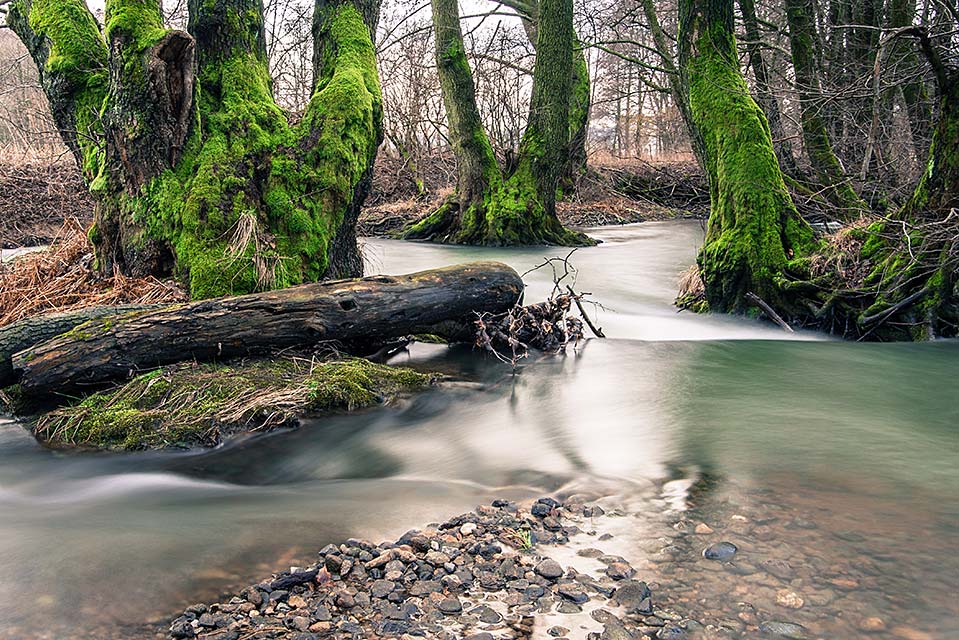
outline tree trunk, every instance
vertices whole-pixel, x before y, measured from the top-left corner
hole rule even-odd
[[[59,130],[76,158],[97,200],[92,237],[100,270],[139,276],[176,274],[187,282],[194,299],[280,287],[332,276],[359,275],[361,264],[355,242],[354,222],[369,186],[373,160],[381,138],[381,99],[371,35],[375,28],[380,0],[317,0],[314,17],[314,92],[302,121],[293,127],[273,99],[266,55],[262,0],[190,1],[188,33],[164,28],[158,0],[108,0],[103,33],[82,1],[17,0],[10,11],[11,25],[37,61]]]
[[[12,365],[13,354],[40,343],[45,342],[82,324],[94,319],[115,318],[129,313],[159,308],[163,305],[121,305],[111,306],[92,307],[80,310],[29,317],[0,328],[0,389],[16,382]]]
[[[831,203],[839,209],[841,218],[853,220],[868,209],[849,183],[842,166],[834,152],[821,111],[823,107],[819,65],[817,61],[817,53],[821,48],[815,21],[813,0],[785,0],[796,86],[799,96],[804,148],[819,182],[825,189],[824,193]]]
[[[688,95],[694,135],[703,147],[710,187],[711,208],[705,242],[698,259],[709,308],[715,311],[743,311],[752,306],[746,295],[751,292],[776,307],[783,299],[778,283],[790,267],[790,261],[810,249],[812,232],[798,214],[786,189],[773,148],[767,120],[751,96],[739,68],[734,33],[733,0],[681,0],[679,4],[679,66]]]
[[[781,167],[785,173],[796,175],[797,169],[792,143],[784,131],[779,104],[770,86],[768,69],[761,48],[761,38],[754,0],[739,0],[738,4],[742,14],[746,37],[749,42],[747,48],[749,63],[753,70],[756,86],[756,99],[768,121],[775,151]]]
[[[928,155],[931,127],[933,120],[929,91],[921,71],[921,60],[913,44],[906,39],[897,39],[889,56],[889,66],[896,72],[902,73],[899,89],[907,109],[912,138],[913,147],[917,161],[921,163]],[[888,21],[890,29],[900,29],[914,24],[916,10],[916,0],[890,0]],[[903,66],[905,71],[899,71]]]
[[[529,121],[521,143],[517,168],[511,176],[503,176],[482,126],[475,100],[475,90],[459,24],[458,5],[454,0],[432,0],[438,72],[449,121],[454,151],[457,157],[458,191],[455,198],[406,230],[405,238],[479,245],[523,245],[540,244],[579,245],[592,243],[585,235],[564,229],[555,214],[555,196],[569,141],[568,99],[572,75],[573,47],[572,0],[542,0],[539,5],[536,59]]]
[[[520,276],[507,265],[486,262],[448,267],[401,276],[384,276],[309,284],[272,292],[208,300],[88,322],[56,338],[15,354],[12,362],[24,392],[36,397],[87,390],[144,370],[186,360],[206,361],[266,353],[290,347],[309,347],[324,341],[378,341],[419,333],[459,336],[475,312],[503,313],[519,301],[524,287]]]

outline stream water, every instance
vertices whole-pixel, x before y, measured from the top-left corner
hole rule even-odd
[[[294,564],[305,563],[326,543],[356,536],[380,541],[499,497],[520,498],[552,492],[596,491],[621,509],[610,551],[629,557],[660,598],[695,618],[730,630],[725,637],[745,637],[757,618],[804,624],[812,637],[959,638],[959,406],[959,344],[852,344],[804,334],[792,335],[746,319],[678,314],[671,305],[677,274],[691,262],[703,234],[698,223],[676,222],[595,230],[603,245],[574,253],[579,288],[605,304],[597,319],[610,339],[592,340],[563,356],[526,360],[514,377],[507,366],[468,350],[420,345],[393,361],[446,372],[482,385],[435,389],[391,407],[308,422],[298,430],[242,439],[210,452],[126,454],[78,454],[43,450],[19,425],[0,421],[0,639],[144,638],[181,609]],[[371,272],[401,273],[473,259],[501,259],[523,272],[558,251],[477,249],[371,240],[365,245]],[[705,544],[726,539],[739,546],[738,563],[723,565],[701,558]],[[528,275],[528,300],[543,298],[550,288],[550,274],[541,269]],[[714,534],[694,533],[698,523],[708,524]]]

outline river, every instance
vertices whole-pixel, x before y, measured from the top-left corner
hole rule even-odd
[[[184,607],[311,558],[326,543],[354,536],[380,541],[500,497],[521,498],[552,492],[596,491],[622,508],[615,541],[661,598],[703,620],[729,628],[733,638],[754,613],[803,624],[817,637],[934,638],[959,637],[959,393],[959,341],[924,344],[853,344],[802,333],[792,335],[749,319],[679,314],[671,305],[678,273],[692,261],[703,234],[699,223],[672,221],[593,230],[604,244],[575,252],[570,261],[579,269],[577,288],[604,304],[597,318],[609,339],[588,341],[563,356],[530,358],[512,375],[508,366],[467,349],[418,344],[394,360],[481,383],[436,389],[389,407],[308,422],[300,430],[239,439],[213,451],[130,454],[82,454],[44,450],[18,424],[0,421],[0,639],[145,638]],[[503,260],[522,273],[558,250],[464,248],[371,239],[364,244],[370,272],[401,273],[475,259]],[[734,540],[741,560],[733,571],[699,556],[707,540]],[[542,269],[526,275],[528,301],[543,298],[550,288],[550,275]],[[717,532],[700,538],[691,529],[702,522]]]

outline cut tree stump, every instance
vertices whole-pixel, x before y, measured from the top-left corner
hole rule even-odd
[[[290,347],[308,347],[324,341],[356,342],[384,342],[391,338],[426,333],[462,340],[474,312],[502,313],[518,302],[524,289],[522,279],[510,266],[495,262],[477,262],[399,276],[381,276],[307,284],[281,290],[174,305],[113,318],[91,320],[55,338],[14,354],[11,362],[25,395],[40,397],[89,390],[152,368],[185,360],[208,361],[268,353]]]

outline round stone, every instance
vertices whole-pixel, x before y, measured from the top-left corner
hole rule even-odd
[[[722,541],[713,544],[705,548],[702,555],[707,559],[721,561],[725,561],[729,560],[737,553],[738,549],[734,544],[726,541]]]

